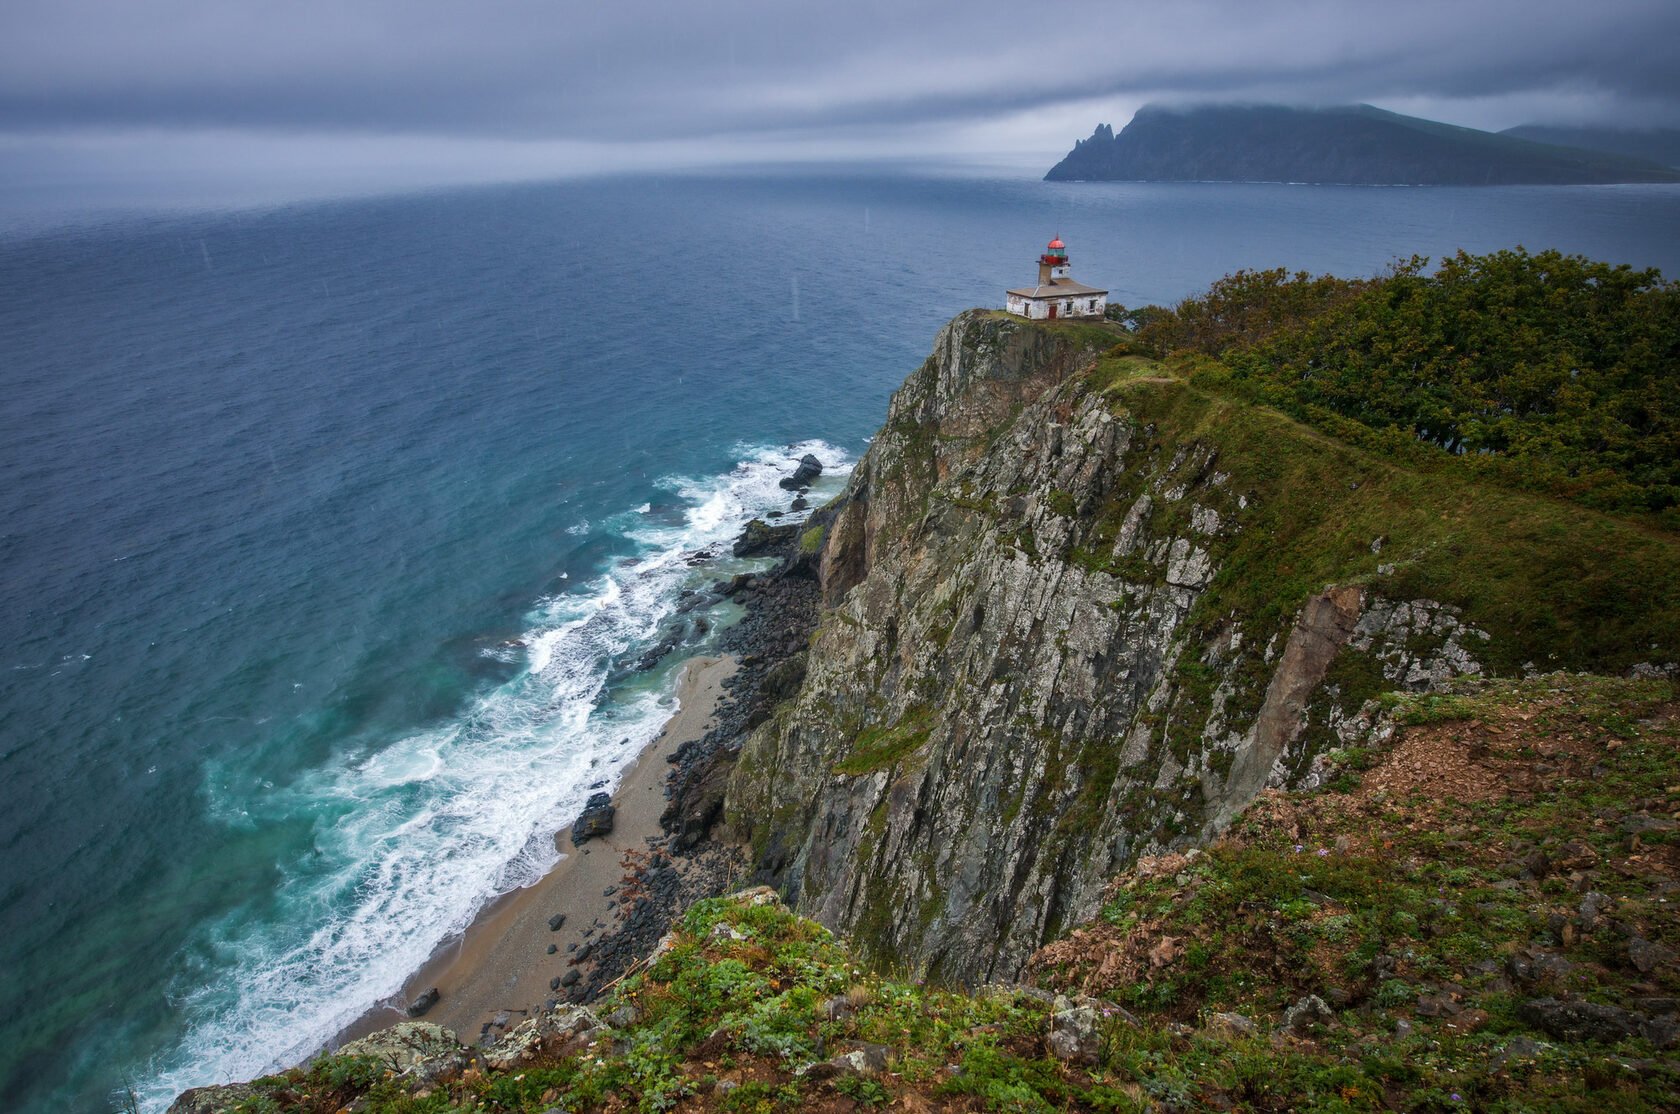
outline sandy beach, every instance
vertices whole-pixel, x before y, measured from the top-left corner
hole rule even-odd
[[[617,807],[613,832],[574,848],[569,829],[556,835],[557,847],[566,856],[534,885],[505,896],[484,910],[459,942],[447,947],[406,983],[400,1002],[407,1003],[434,986],[442,996],[424,1018],[453,1030],[462,1041],[472,1044],[494,1023],[514,1024],[562,993],[551,988],[551,981],[575,970],[587,977],[588,961],[574,963],[575,956],[617,919],[616,891],[623,881],[625,853],[646,851],[650,840],[659,837],[669,756],[683,742],[699,739],[710,729],[723,681],[736,670],[734,657],[694,657],[685,664],[678,691],[679,710],[624,775],[612,801]],[[339,1044],[405,1019],[400,1006],[376,1007],[339,1037]],[[550,930],[550,919],[560,913],[566,917],[559,930]]]

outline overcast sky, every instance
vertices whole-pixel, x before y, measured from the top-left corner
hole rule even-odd
[[[1143,102],[1215,100],[1369,104],[1495,130],[1530,121],[1680,124],[1680,0],[1067,0],[924,2],[899,0],[368,0],[6,0],[0,7],[0,192],[93,192],[142,201],[196,181],[207,191],[240,182],[318,193],[716,162],[925,156],[1045,169],[1099,121],[1121,126]]]

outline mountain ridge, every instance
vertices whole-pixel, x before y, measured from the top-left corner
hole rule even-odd
[[[1547,143],[1402,115],[1366,105],[1302,108],[1277,105],[1211,105],[1177,108],[1152,104],[1143,106],[1119,134],[1102,124],[1045,174],[1045,181],[1089,180],[1283,182],[1311,184],[1426,185],[1588,184],[1680,181],[1680,171],[1638,158]]]
[[[1603,152],[1648,160],[1669,167],[1680,167],[1680,128],[1630,128],[1599,126],[1577,126],[1525,124],[1504,130],[1497,134],[1549,144]]]

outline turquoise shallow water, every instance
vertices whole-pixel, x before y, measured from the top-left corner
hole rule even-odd
[[[882,418],[887,398],[952,314],[1030,278],[1041,243],[1057,232],[1069,243],[1075,275],[1128,304],[1174,300],[1243,265],[1368,273],[1412,252],[1551,246],[1680,274],[1680,191],[1670,187],[1444,190],[1054,184],[930,175],[850,174],[616,179],[214,214],[110,220],[0,237],[0,863],[0,1107],[10,1110],[104,1109],[111,1088],[128,1078],[156,1109],[180,1086],[249,1075],[304,1054],[399,980],[488,897],[541,871],[552,832],[669,714],[669,674],[628,669],[672,625],[677,594],[728,567],[686,563],[784,496],[773,483],[808,448],[831,464],[831,487]]]

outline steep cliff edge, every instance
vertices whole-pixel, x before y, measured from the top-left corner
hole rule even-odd
[[[822,611],[799,689],[747,738],[728,784],[727,819],[751,844],[759,869],[807,913],[852,939],[869,958],[967,984],[1016,978],[1036,947],[1097,912],[1103,883],[1138,857],[1204,840],[1225,827],[1263,787],[1313,784],[1327,751],[1370,730],[1378,691],[1429,688],[1459,674],[1559,667],[1614,669],[1676,660],[1676,538],[1586,510],[1397,466],[1315,433],[1273,412],[1196,388],[1182,372],[1110,350],[1124,335],[1085,323],[1031,324],[996,313],[967,311],[939,333],[932,355],[894,396],[885,425],[839,501],[821,516]]]

